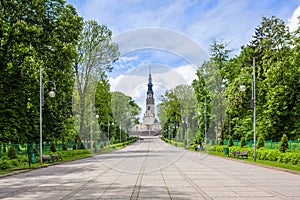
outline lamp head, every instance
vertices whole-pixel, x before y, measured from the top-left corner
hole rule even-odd
[[[241,85],[240,87],[240,91],[244,92],[246,89],[245,85]]]
[[[52,89],[49,93],[50,98],[51,97],[55,97],[55,93]]]

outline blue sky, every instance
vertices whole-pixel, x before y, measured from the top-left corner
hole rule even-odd
[[[178,31],[184,33],[198,42],[204,49],[208,50],[211,39],[223,40],[230,43],[231,49],[235,50],[250,40],[256,26],[258,26],[263,16],[269,17],[274,15],[282,19],[287,22],[292,15],[294,11],[300,4],[300,0],[206,0],[148,0],[150,1],[142,0],[67,0],[67,2],[73,5],[77,10],[79,14],[87,20],[92,19],[97,20],[99,23],[107,25],[115,34],[137,28],[152,27],[160,27]]]
[[[203,49],[201,61],[209,55],[209,46],[213,40],[221,41],[226,43],[228,49],[232,50],[232,56],[238,54],[242,45],[246,45],[254,34],[255,29],[260,23],[263,16],[268,17],[275,16],[285,21],[292,31],[297,27],[297,18],[300,14],[300,0],[147,0],[67,0],[67,2],[73,5],[77,10],[78,14],[86,20],[96,20],[99,24],[103,24],[109,27],[113,32],[114,36],[126,36],[130,35],[129,40],[121,41],[121,50],[124,45],[130,46],[131,50],[123,51],[120,59],[114,66],[113,72],[109,74],[109,79],[113,90],[120,90],[126,94],[135,97],[140,106],[144,106],[145,98],[145,83],[147,85],[149,66],[152,66],[152,71],[154,83],[154,89],[156,89],[156,98],[159,102],[159,96],[163,93],[165,89],[171,89],[175,84],[190,83],[195,77],[195,71],[200,65],[198,61],[193,60],[196,55],[194,52]],[[153,33],[149,34],[142,31],[132,34],[132,30],[144,29],[145,28],[158,28],[158,34]],[[148,46],[141,47],[141,43]],[[199,45],[196,48],[194,44]],[[164,73],[167,71],[171,73]]]

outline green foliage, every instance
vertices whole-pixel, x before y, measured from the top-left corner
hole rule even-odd
[[[16,151],[13,145],[11,145],[8,152],[8,158],[11,159],[17,159],[18,158],[16,152]]]
[[[66,159],[66,158],[78,155],[90,154],[89,150],[87,149],[80,149],[78,150],[73,150],[59,151],[59,155],[64,159]]]
[[[114,120],[115,126],[110,128],[115,128],[115,131],[111,131],[110,137],[113,138],[118,138],[119,141],[120,139],[120,131],[121,133],[121,140],[125,140],[126,136],[126,132],[122,131],[122,127],[126,129],[125,130],[132,126],[132,121],[136,121],[137,120],[136,116],[140,114],[141,109],[132,98],[120,92],[113,92],[111,98],[111,108]]]
[[[161,102],[158,106],[158,114],[159,120],[162,126],[162,133],[164,137],[177,138],[180,140],[196,141],[203,140],[203,134],[199,133],[199,129],[197,133],[197,126],[195,126],[198,122],[197,101],[195,93],[193,87],[186,85],[179,85],[173,89],[165,91],[165,94],[161,96]],[[186,136],[190,137],[187,140]]]
[[[0,160],[0,169],[3,170],[8,169],[10,166],[8,161],[6,160]]]
[[[70,118],[71,108],[68,103],[68,97],[71,96],[74,83],[73,72],[71,69],[71,64],[75,57],[75,46],[82,26],[81,19],[77,14],[74,8],[63,1],[46,1],[21,1],[1,1],[0,5],[1,9],[1,18],[0,25],[1,29],[0,58],[0,95],[1,99],[0,110],[0,116],[1,120],[0,127],[1,132],[0,141],[15,143],[17,142],[38,141],[39,126],[37,126],[39,119],[39,68],[43,67],[43,82],[50,80],[54,81],[57,85],[55,98],[51,99],[46,96],[53,85],[49,84],[45,84],[45,103],[43,108],[44,130],[43,134],[44,140],[49,140],[63,136],[64,125],[66,119]]]
[[[262,160],[276,161],[282,163],[291,163],[294,165],[300,164],[300,152],[286,152],[284,153],[278,150],[274,150],[270,149],[261,148],[257,150],[257,159]]]
[[[281,163],[289,163],[293,165],[300,165],[300,152],[298,151],[288,152],[284,153],[278,150],[270,149],[268,149],[263,147],[259,149],[257,149],[256,154],[258,160],[263,160],[276,162]],[[254,153],[253,148],[245,147],[242,148],[237,146],[233,146],[229,148],[230,154],[231,156],[235,150],[242,152],[243,151],[248,151],[248,155],[252,158]],[[223,153],[225,146],[214,145],[214,146],[209,150],[214,152]]]
[[[56,148],[54,143],[52,142],[51,141],[50,147],[50,151],[55,152],[56,152]]]
[[[16,167],[19,166],[19,162],[18,159],[13,159],[9,161],[9,165],[12,166]]]
[[[67,150],[66,144],[64,142],[62,145],[62,150]]]
[[[288,138],[286,134],[283,134],[282,139],[281,137],[281,142],[280,149],[279,150],[284,153],[285,153],[288,148],[289,148],[288,143]]]
[[[263,139],[262,135],[259,135],[258,139],[257,148],[258,149],[264,147],[264,137]]]
[[[224,145],[224,141],[221,137],[220,140],[218,142],[219,145]]]
[[[234,146],[233,140],[231,136],[229,137],[228,146],[230,147]]]
[[[87,119],[87,113],[86,109],[91,102],[91,98],[93,100],[95,96],[95,88],[97,90],[98,80],[106,80],[106,72],[110,72],[112,69],[112,63],[116,61],[120,54],[117,43],[112,43],[112,32],[108,27],[104,25],[100,25],[95,21],[86,21],[80,35],[80,40],[76,48],[77,57],[73,63],[73,69],[75,73],[76,85],[76,93],[75,97],[76,105],[76,111],[79,115],[79,136],[84,136],[84,130]],[[110,96],[104,100],[110,100]],[[110,102],[105,108],[109,108]],[[111,114],[111,110],[105,112]],[[109,92],[106,87],[106,93],[110,93]],[[100,93],[99,95],[103,97],[104,95]],[[109,86],[107,83],[105,86]],[[108,119],[104,120],[108,122]],[[98,105],[98,110],[100,107]],[[95,102],[96,104],[99,102]]]
[[[53,141],[78,138],[74,125],[78,116],[79,122],[79,132],[81,137],[88,114],[87,106],[95,95],[95,102],[91,101],[100,117],[98,121],[103,135],[108,132],[108,124],[117,119],[117,127],[113,127],[111,141],[117,138],[116,134],[121,128],[128,129],[132,119],[138,123],[139,106],[130,98],[126,100],[126,108],[114,107],[120,99],[112,100],[112,95],[106,73],[112,70],[112,65],[118,58],[120,54],[117,44],[112,43],[112,32],[104,25],[100,25],[95,21],[83,22],[82,18],[78,16],[75,9],[64,1],[54,1],[46,0],[33,3],[29,1],[1,1],[1,16],[0,25],[1,29],[0,58],[0,119],[0,141],[5,143],[28,142],[38,142],[39,122],[39,74],[41,66],[45,93],[43,112],[43,140],[48,142]],[[211,59],[197,69],[197,79],[193,81],[192,86],[179,86],[165,93],[162,98],[162,102],[158,107],[158,115],[163,128],[163,134],[174,137],[178,133],[182,134],[178,138],[183,140],[185,132],[184,120],[188,119],[190,141],[203,141],[205,125],[209,129],[212,124],[217,132],[208,134],[208,138],[212,138],[216,134],[220,134],[221,144],[226,134],[236,138],[253,139],[253,109],[249,106],[251,102],[253,81],[251,76],[255,68],[257,103],[257,132],[261,133],[266,140],[279,141],[283,133],[290,139],[300,139],[300,123],[299,119],[300,107],[300,26],[295,32],[291,33],[283,20],[273,16],[269,18],[263,17],[262,21],[254,31],[253,39],[247,45],[242,47],[239,54],[230,59],[226,44],[214,41],[211,45]],[[56,98],[49,98],[47,94],[53,86],[47,79],[56,83]],[[288,146],[287,142],[282,144],[281,151],[285,152]],[[241,84],[246,86],[246,92],[238,91]],[[258,147],[263,146],[258,137]],[[76,105],[78,109],[72,109],[72,104]],[[121,132],[124,139],[126,132]],[[74,82],[77,88],[73,91]]]
[[[257,114],[257,131],[263,135],[266,140],[279,141],[283,133],[293,140],[299,138],[299,118],[298,114],[300,110],[299,101],[300,94],[299,81],[300,77],[299,62],[299,50],[296,54],[299,45],[292,40],[293,36],[283,21],[273,16],[270,18],[263,17],[261,24],[256,28],[252,41],[246,46],[242,48],[240,54],[230,60],[229,67],[234,73],[233,77],[226,88],[226,113],[230,116],[232,135],[238,138],[249,136],[253,136],[253,109],[249,106],[251,101],[252,89],[253,60],[255,57],[255,65],[256,77],[255,81],[256,85],[257,102],[256,106]],[[239,86],[242,84],[246,86],[246,92],[239,91]],[[293,35],[297,38],[300,35]]]
[[[83,143],[81,141],[80,146],[80,148],[81,150],[86,149]]]
[[[242,147],[246,146],[246,142],[245,137],[243,137],[241,138],[240,147]]]

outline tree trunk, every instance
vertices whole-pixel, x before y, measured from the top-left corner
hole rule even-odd
[[[79,135],[79,141],[81,141],[80,137],[83,137],[83,130],[84,126],[85,114],[84,116],[85,112],[85,102],[84,98],[80,97],[80,120]]]

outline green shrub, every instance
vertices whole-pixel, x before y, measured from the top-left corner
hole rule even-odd
[[[33,149],[33,153],[35,153],[35,155],[39,155],[39,151],[35,148]]]
[[[268,160],[267,156],[268,152],[268,149],[262,148],[259,149],[258,148],[256,154],[257,152],[257,159],[260,160]]]
[[[287,163],[291,161],[292,155],[292,153],[285,153],[285,155],[283,157],[282,161],[283,163]]]
[[[15,147],[14,149],[13,145],[11,145],[8,152],[8,158],[13,159],[17,159],[18,158],[16,152]]]
[[[9,165],[12,166],[19,166],[19,162],[18,159],[13,159],[9,161]]]
[[[73,150],[76,150],[77,148],[76,144],[73,145]]]
[[[104,142],[102,142],[101,141],[100,146],[99,148],[103,149],[104,147]]]
[[[229,137],[228,146],[230,147],[234,146],[233,140],[231,136]]]
[[[17,159],[19,163],[26,162],[28,162],[28,158],[27,153],[25,157],[25,155],[19,156],[18,155],[18,159]]]
[[[282,138],[281,139],[281,144],[279,150],[284,153],[285,153],[288,148],[289,148],[288,145],[288,138],[286,134],[283,134]]]
[[[300,164],[300,153],[292,153],[291,158],[290,160],[292,164],[297,165],[295,164]]]
[[[294,165],[300,165],[300,151],[288,151],[288,150],[284,153],[279,151],[278,149],[268,149],[264,147],[261,148],[256,150],[256,158],[259,160],[264,160],[273,161],[281,163],[290,163]],[[241,152],[244,151],[248,151],[248,153],[249,157],[253,157],[254,153],[254,149],[251,147],[245,147],[241,148],[240,146],[233,146],[229,148],[230,154],[233,154],[234,151],[237,150]],[[221,153],[225,150],[223,149],[227,146],[221,145],[223,146],[218,145],[215,145],[209,150],[212,151]]]
[[[278,157],[280,153],[278,150],[268,150],[267,157],[266,161],[267,160],[274,161],[277,161]]]
[[[80,145],[80,149],[85,149],[85,147],[83,143],[81,141]]]
[[[64,142],[62,145],[62,150],[67,150],[66,144]]]
[[[245,137],[242,137],[241,140],[240,147],[242,147],[246,146],[246,142]]]
[[[0,161],[0,169],[3,170],[8,169],[10,166],[7,160],[2,160],[4,161]]]
[[[224,147],[226,146],[222,145],[214,145],[211,149],[211,151],[222,152],[224,151]]]
[[[56,148],[54,143],[52,142],[51,141],[50,147],[50,151],[55,152],[56,152]]]
[[[220,146],[224,145],[224,143],[223,139],[221,139],[220,138],[219,143]]]
[[[264,138],[260,135],[259,134],[258,140],[257,149],[264,147]]]

